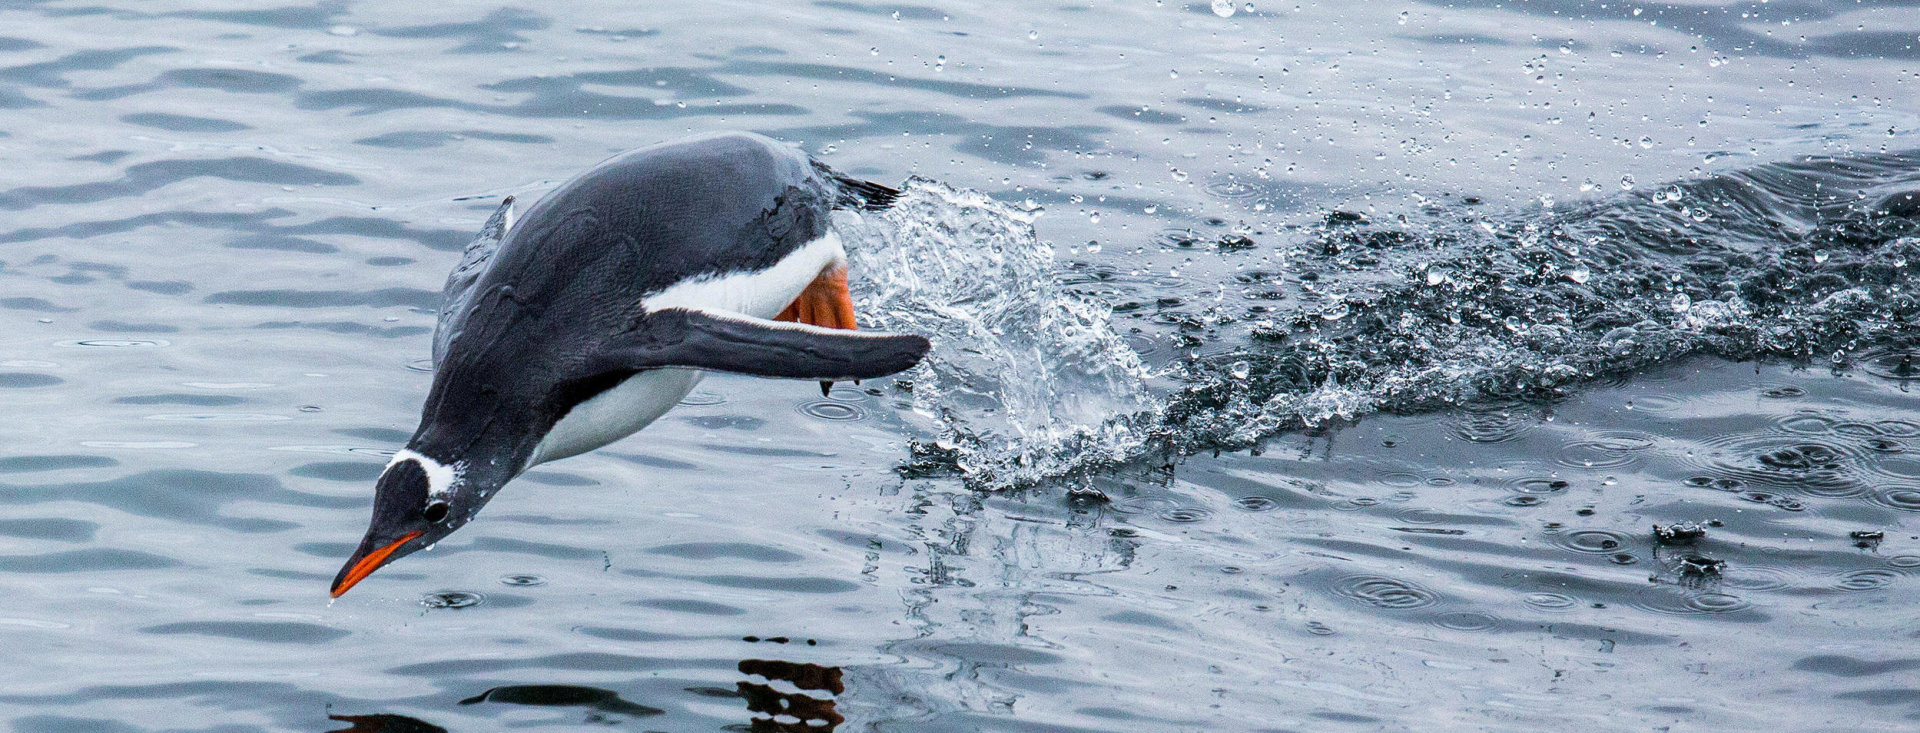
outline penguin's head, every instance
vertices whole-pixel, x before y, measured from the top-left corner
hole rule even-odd
[[[364,539],[333,581],[330,594],[336,598],[386,564],[433,544],[467,523],[498,487],[470,477],[461,462],[449,466],[410,449],[398,452],[377,481],[373,517]]]

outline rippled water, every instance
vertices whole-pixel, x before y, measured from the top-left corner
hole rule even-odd
[[[1053,6],[496,4],[13,3],[0,10],[0,148],[12,173],[0,187],[0,391],[16,418],[0,431],[0,641],[0,716],[19,731],[576,729],[586,722],[653,730],[1170,730],[1474,728],[1900,729],[1920,718],[1914,640],[1920,596],[1920,417],[1915,416],[1916,101],[1913,9],[1883,2],[1086,3]],[[715,376],[641,436],[525,475],[473,525],[328,605],[324,588],[363,530],[374,475],[412,430],[427,384],[438,291],[464,244],[506,194],[529,199],[613,152],[684,133],[747,128],[797,143],[845,172],[891,183],[922,176],[898,210],[841,222],[857,250],[865,317],[938,336],[933,363],[901,379],[833,389]]]

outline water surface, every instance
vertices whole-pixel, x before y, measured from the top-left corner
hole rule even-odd
[[[506,5],[453,1],[424,6],[33,2],[0,11],[0,144],[12,173],[0,187],[0,391],[15,418],[0,429],[0,635],[0,714],[16,731],[578,729],[584,722],[653,730],[1364,730],[1412,728],[1900,729],[1919,717],[1920,427],[1913,402],[1916,100],[1913,8],[1898,2],[1073,3],[1043,7],[759,3]],[[480,521],[328,605],[324,588],[364,528],[374,476],[418,419],[440,286],[463,245],[505,194],[531,198],[614,152],[683,134],[724,128],[759,130],[875,181],[927,177],[901,211],[852,221],[871,319],[940,335],[934,367],[856,389],[714,376],[663,421],[614,447],[533,471],[496,499]],[[1706,532],[1692,544],[1658,545],[1654,529],[1692,521]]]

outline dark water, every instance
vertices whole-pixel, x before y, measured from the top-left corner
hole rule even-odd
[[[1914,8],[1902,2],[1590,3],[1532,2],[887,6],[850,3],[643,5],[9,3],[0,15],[0,147],[11,172],[0,189],[0,390],[11,413],[0,458],[0,713],[16,731],[577,729],[585,723],[648,730],[1898,729],[1920,725],[1920,418],[1915,412],[1920,226]],[[884,181],[926,176],[897,212],[846,222],[870,319],[938,336],[932,367],[858,390],[714,376],[666,419],[626,442],[529,473],[465,530],[328,605],[324,588],[363,530],[374,475],[417,419],[441,281],[501,195],[532,196],[619,149],[719,127],[753,129],[799,144],[844,171]]]

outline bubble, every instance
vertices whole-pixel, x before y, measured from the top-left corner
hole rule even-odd
[[[1414,583],[1377,575],[1352,575],[1337,580],[1333,586],[1334,591],[1344,597],[1379,608],[1398,610],[1421,608],[1435,604],[1439,600],[1435,594]]]
[[[1211,5],[1212,12],[1217,16],[1223,18],[1228,18],[1234,15],[1237,9],[1232,0],[1212,0]]]
[[[467,591],[441,591],[427,594],[421,598],[421,604],[430,609],[463,609],[480,605],[485,601],[485,597],[479,593]]]

